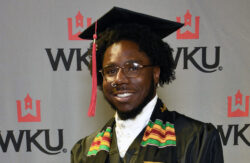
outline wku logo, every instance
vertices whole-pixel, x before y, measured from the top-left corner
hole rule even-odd
[[[236,94],[235,94],[233,99],[233,96],[229,96],[227,97],[228,103],[228,117],[247,117],[249,113],[249,98],[250,96],[246,96],[244,97],[240,91],[239,89]]]
[[[41,120],[40,104],[40,100],[36,100],[34,105],[32,99],[28,93],[24,100],[24,104],[23,106],[21,100],[17,100],[16,102],[17,104],[17,108],[18,122],[40,122]]]
[[[192,15],[191,15],[189,10],[187,10],[186,14],[184,16],[184,25],[183,29],[187,29],[185,32],[181,32],[181,29],[177,30],[177,39],[199,39],[199,23],[200,17],[198,16],[195,17],[195,28],[194,32],[189,31],[188,29],[189,29],[192,28]],[[177,22],[181,23],[181,17],[176,17]]]
[[[84,23],[84,17],[81,13],[80,10],[75,17],[75,22],[73,26],[73,22],[72,18],[67,18],[68,24],[68,39],[71,40],[84,40],[78,37],[82,30],[83,32],[84,28],[86,28],[90,26],[91,24],[92,18],[88,17],[86,19],[86,26]],[[72,32],[75,31],[77,32]]]

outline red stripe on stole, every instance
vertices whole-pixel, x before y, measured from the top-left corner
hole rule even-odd
[[[147,137],[151,134],[157,135],[161,137],[159,138],[164,138],[168,135],[176,136],[175,135],[175,133],[170,131],[165,132],[165,134],[158,130],[153,128],[154,129],[149,130],[151,131],[146,131],[145,134],[146,138]]]
[[[101,141],[96,141],[92,142],[91,146],[99,146],[101,143]]]
[[[105,136],[101,139],[108,142],[110,142],[110,137],[107,137]]]
[[[102,137],[102,140],[100,141],[96,141],[92,142],[91,146],[99,146],[101,143],[101,141],[105,141],[110,142],[110,137]]]

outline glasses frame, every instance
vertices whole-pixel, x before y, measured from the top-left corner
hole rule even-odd
[[[121,69],[124,75],[128,78],[133,78],[138,76],[139,74],[139,73],[135,76],[131,77],[127,76],[127,72],[126,74],[124,70],[125,68],[125,66],[123,66],[121,67],[116,65],[113,67],[118,68],[118,70],[116,74],[114,76],[115,79],[117,75],[120,70]],[[155,66],[153,65],[143,65],[137,62],[131,62],[134,63],[138,64],[138,69],[139,67],[138,72],[144,68],[151,67]],[[105,80],[108,81],[114,81],[112,80],[107,80],[107,75],[106,78],[104,72],[103,74],[104,68],[109,67],[109,65],[108,65],[104,67],[100,70],[99,71],[102,75]]]

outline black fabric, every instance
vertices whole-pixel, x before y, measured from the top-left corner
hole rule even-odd
[[[103,151],[98,152],[96,156],[87,157],[87,153],[90,146],[98,132],[78,141],[72,149],[71,154],[71,163],[138,163],[149,162],[182,163],[223,163],[223,154],[222,147],[219,135],[217,131],[213,125],[209,123],[203,123],[199,121],[195,120],[173,111],[173,112],[166,110],[162,113],[161,106],[164,106],[159,98],[158,100],[151,117],[151,120],[159,119],[173,123],[174,125],[176,137],[176,146],[169,146],[162,148],[157,148],[159,147],[149,145],[145,147],[141,147],[141,143],[145,128],[134,141],[130,146],[124,158],[120,158],[116,140],[117,141],[114,127],[115,123],[115,119],[113,118],[105,125],[103,129],[108,126],[112,126],[113,127],[111,144],[111,148],[109,152]]]
[[[161,38],[163,38],[169,35],[178,29],[183,26],[183,24],[168,20],[159,18],[144,14],[117,7],[113,7],[113,8],[100,18],[97,21],[97,34],[101,33],[107,29],[108,28],[118,24],[131,24],[136,23],[142,25],[148,26],[151,30]],[[93,35],[95,32],[95,23],[94,23],[90,26],[79,35],[80,38],[87,39],[93,39]]]

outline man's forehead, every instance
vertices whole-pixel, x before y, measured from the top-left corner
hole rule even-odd
[[[146,54],[146,53],[140,50],[138,45],[135,42],[126,40],[123,40],[113,44],[109,47],[107,49],[104,54],[104,56],[103,65],[112,64],[122,65],[126,63],[126,62],[130,62],[135,61],[139,63],[149,62],[150,59],[149,58]]]
[[[139,44],[134,41],[129,40],[125,39],[122,39],[120,40],[116,42],[115,42],[109,46],[107,48],[105,52],[113,54],[117,53],[126,52],[135,52],[140,51],[140,49]]]

